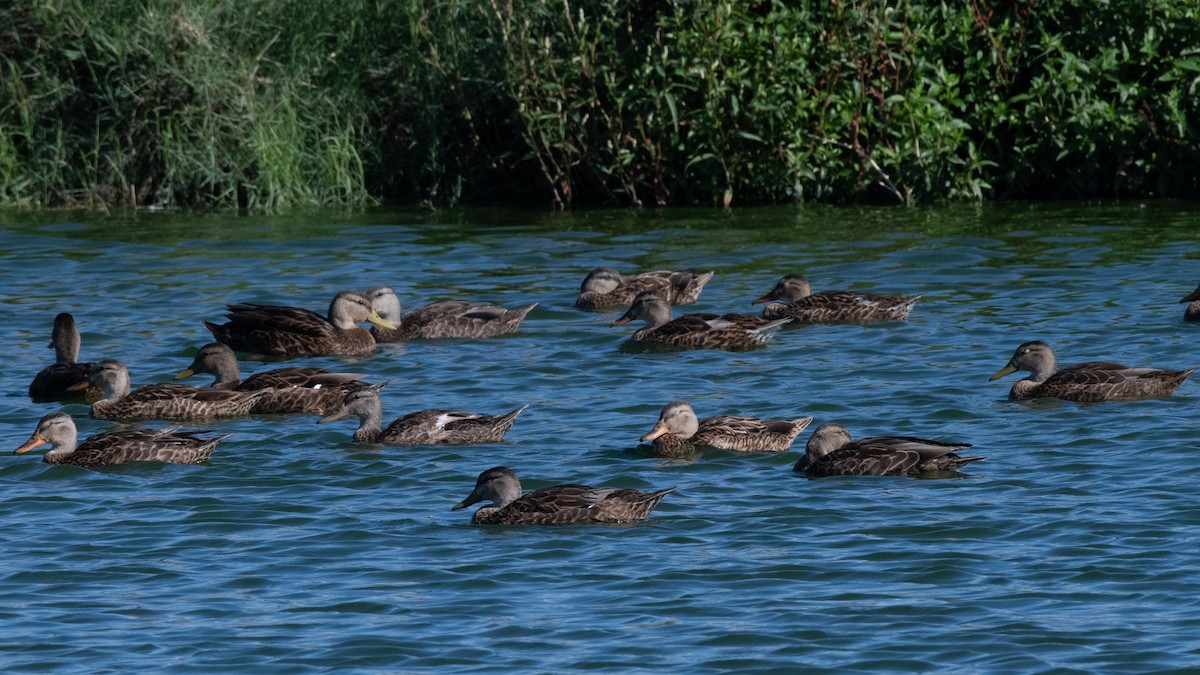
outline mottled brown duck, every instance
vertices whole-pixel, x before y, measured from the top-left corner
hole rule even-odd
[[[685,349],[745,350],[759,346],[771,339],[781,326],[793,320],[789,318],[769,320],[743,314],[687,314],[672,320],[670,304],[657,292],[645,292],[638,295],[627,312],[612,323],[613,327],[639,318],[645,322],[645,327],[635,332],[631,339],[635,341],[663,344]]]
[[[957,471],[963,464],[984,459],[983,457],[960,457],[955,451],[970,448],[971,444],[943,442],[912,437],[898,436],[875,437],[852,441],[849,431],[838,423],[826,423],[814,430],[806,445],[806,454],[795,464],[793,471],[812,477],[819,477],[843,475],[910,476],[932,471]]]
[[[790,274],[782,278],[769,293],[755,300],[752,304],[770,303],[763,309],[762,316],[768,319],[790,317],[799,323],[814,324],[864,324],[906,320],[920,296],[881,295],[844,290],[831,290],[814,293],[807,278],[799,274]]]
[[[239,351],[278,357],[304,357],[334,355],[360,355],[373,353],[377,344],[369,331],[358,326],[359,322],[368,322],[384,328],[396,328],[380,317],[364,294],[353,291],[344,291],[337,294],[330,304],[327,318],[304,308],[246,303],[229,304],[228,323],[220,325],[205,321],[204,325],[211,331],[217,341]]]
[[[337,406],[349,392],[368,385],[358,381],[365,375],[354,373],[331,373],[322,368],[308,367],[287,367],[258,372],[243,382],[240,378],[240,370],[235,353],[227,344],[208,343],[198,351],[190,366],[175,376],[178,381],[201,372],[215,377],[212,388],[233,391],[252,391],[265,390],[265,394],[254,403],[250,410],[251,414],[277,414],[312,413]]]
[[[665,495],[677,489],[673,487],[650,493],[631,489],[609,488],[596,488],[575,484],[563,484],[542,488],[523,494],[519,480],[514,472],[506,467],[499,466],[480,473],[472,493],[464,500],[453,506],[451,510],[460,510],[482,501],[491,501],[491,506],[483,506],[476,510],[471,519],[472,524],[530,525],[551,525],[629,523],[644,520]]]
[[[724,415],[698,419],[692,405],[684,401],[674,401],[664,407],[654,428],[642,437],[642,441],[653,443],[657,449],[670,451],[677,448],[702,446],[742,453],[765,452],[781,452],[789,450],[798,434],[812,422],[813,417],[802,417],[791,420],[771,420],[740,416]]]
[[[31,382],[28,393],[30,398],[35,402],[63,401],[68,402],[94,402],[102,396],[102,391],[90,383],[87,376],[88,368],[91,364],[77,362],[81,341],[81,337],[71,314],[65,312],[56,315],[49,347],[54,349],[56,356],[55,363],[42,369]]]
[[[204,431],[183,432],[176,428],[160,429],[125,429],[101,432],[90,437],[77,446],[77,428],[72,418],[67,413],[58,412],[45,415],[39,422],[35,431],[28,441],[16,449],[14,453],[23,453],[44,444],[51,444],[51,449],[42,458],[48,464],[69,464],[84,467],[93,467],[131,462],[150,461],[189,464],[201,463],[209,458],[215,446],[230,434],[209,438],[200,438],[195,435]]]
[[[1014,372],[1027,370],[1032,376],[1017,381],[1010,390],[1009,399],[1056,398],[1079,402],[1126,401],[1170,396],[1195,369],[1172,371],[1141,367],[1132,367],[1110,362],[1086,362],[1058,369],[1055,354],[1048,344],[1038,339],[1019,345],[1006,366],[990,377],[991,382]]]
[[[638,294],[649,291],[658,292],[672,305],[695,304],[704,286],[714,276],[712,271],[697,275],[690,270],[676,271],[655,271],[626,276],[622,276],[616,269],[600,267],[591,271],[581,284],[580,294],[575,303],[576,308],[592,311],[629,306]]]
[[[1200,286],[1195,290],[1179,301],[1189,303],[1185,309],[1184,316],[1184,320],[1189,321],[1200,321]]]
[[[396,327],[392,329],[375,326],[370,330],[378,343],[390,343],[413,339],[459,338],[488,338],[516,331],[530,311],[536,307],[537,303],[514,309],[463,301],[441,301],[420,307],[402,315],[399,298],[390,286],[377,286],[368,290],[367,294],[372,306],[379,316]]]
[[[243,392],[222,390],[209,387],[195,387],[174,383],[164,383],[147,385],[131,391],[129,374],[125,365],[116,360],[106,359],[92,365],[88,372],[91,382],[103,389],[104,397],[91,405],[92,418],[120,421],[149,419],[170,420],[209,420],[217,418],[243,416],[249,414],[255,403],[269,392],[265,390]]]
[[[352,437],[357,442],[396,445],[455,445],[501,443],[517,417],[527,406],[523,406],[506,414],[493,416],[448,409],[428,409],[407,414],[393,421],[386,429],[382,428],[382,403],[379,391],[387,382],[383,382],[348,393],[338,408],[319,419],[318,423],[332,422],[353,415],[359,419],[359,425]]]

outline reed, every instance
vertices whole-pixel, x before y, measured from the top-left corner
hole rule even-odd
[[[814,200],[913,203],[939,199],[1189,196],[1197,193],[1200,170],[1200,6],[1169,0],[1120,0],[1081,7],[1066,0],[988,4],[947,2],[756,2],[681,0],[595,2],[523,0],[269,1],[45,0],[0,6],[0,203],[7,205],[158,205],[272,209],[391,200],[440,204],[526,201],[563,209],[575,204],[661,205],[678,204],[735,205]]]

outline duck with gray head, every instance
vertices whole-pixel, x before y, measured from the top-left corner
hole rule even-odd
[[[318,423],[332,422],[353,415],[359,419],[359,426],[352,436],[356,442],[395,445],[456,445],[501,443],[517,417],[527,406],[523,406],[506,414],[493,416],[448,409],[428,409],[407,414],[393,421],[386,429],[382,428],[382,403],[379,391],[388,383],[382,382],[349,392],[338,407],[319,419]]]
[[[243,382],[240,378],[240,370],[235,353],[229,346],[219,343],[209,343],[200,348],[190,366],[175,376],[176,381],[199,373],[212,374],[215,379],[211,388],[241,392],[265,390],[265,394],[254,403],[250,410],[251,414],[278,414],[311,413],[338,405],[349,392],[369,385],[358,381],[365,375],[356,373],[331,373],[322,368],[308,367],[285,367],[258,372]]]
[[[482,472],[478,477],[474,489],[467,498],[453,506],[451,510],[460,510],[482,501],[492,502],[476,510],[470,521],[474,524],[532,525],[608,524],[643,521],[665,496],[677,488],[673,487],[650,493],[631,489],[609,488],[597,488],[576,484],[563,484],[542,488],[523,494],[519,480],[514,472],[507,467],[499,466]]]
[[[397,327],[392,329],[374,325],[370,331],[378,343],[390,343],[413,339],[468,338],[488,338],[516,331],[529,313],[536,307],[536,303],[513,309],[465,301],[441,301],[420,307],[402,315],[399,298],[390,286],[375,286],[366,292],[372,306],[382,319]]]
[[[781,452],[789,450],[798,434],[812,422],[813,417],[803,417],[790,420],[769,420],[749,417],[725,415],[698,419],[691,404],[685,401],[675,401],[665,405],[654,428],[640,439],[645,442],[652,442],[656,449],[670,451],[683,447],[708,447],[742,453],[763,452]]]
[[[217,342],[229,345],[233,350],[278,357],[303,357],[337,355],[361,355],[373,353],[377,344],[370,332],[358,326],[359,322],[367,322],[389,329],[396,327],[380,317],[364,294],[354,291],[342,291],[335,296],[330,305],[327,318],[304,308],[247,303],[229,304],[228,323],[220,325],[205,321],[204,325],[211,331]]]
[[[66,312],[56,315],[49,347],[55,350],[56,358],[55,363],[42,369],[31,382],[28,393],[33,402],[47,402],[54,401],[91,403],[102,397],[103,393],[99,388],[91,384],[87,375],[90,364],[77,362],[81,344],[81,337],[72,315]]]
[[[649,291],[658,292],[672,305],[694,304],[708,281],[714,276],[712,271],[697,275],[692,270],[670,271],[654,271],[624,276],[614,269],[607,267],[599,267],[592,270],[582,282],[579,295],[575,303],[576,308],[591,311],[628,306],[638,294]]]
[[[905,436],[872,437],[853,441],[849,432],[844,426],[836,423],[826,423],[816,428],[806,444],[806,453],[794,466],[792,470],[814,478],[843,475],[910,476],[933,471],[957,471],[963,464],[984,459],[983,457],[960,457],[955,451],[970,448],[970,444],[950,443]]]
[[[800,324],[865,324],[907,320],[916,302],[923,296],[882,295],[844,290],[832,290],[813,293],[811,285],[805,276],[798,274],[791,274],[781,278],[769,293],[753,301],[752,304],[769,303],[762,312],[763,318],[774,319],[789,317],[794,319]]]
[[[1086,362],[1058,369],[1055,355],[1049,344],[1039,340],[1025,342],[1017,348],[1007,364],[988,379],[993,381],[1017,371],[1029,371],[1031,376],[1017,381],[1010,390],[1009,399],[1056,398],[1078,402],[1127,401],[1170,396],[1196,368],[1191,368],[1178,371],[1133,367],[1111,362]]]
[[[758,317],[730,313],[721,315],[693,313],[672,319],[670,304],[657,292],[643,292],[636,297],[628,311],[612,323],[613,327],[637,319],[645,321],[645,326],[632,335],[632,341],[664,344],[683,349],[715,349],[735,351],[751,349],[762,345],[773,337],[780,327],[793,319],[787,318],[770,321]]]
[[[230,434],[209,438],[197,438],[200,431],[182,432],[178,428],[160,429],[122,429],[97,433],[77,445],[77,428],[72,418],[62,411],[43,416],[31,438],[13,452],[23,453],[44,444],[50,444],[52,449],[43,456],[43,461],[50,464],[69,464],[84,467],[93,467],[139,461],[152,461],[189,464],[201,463],[209,458],[215,446]]]
[[[104,391],[104,397],[91,405],[92,418],[120,421],[148,419],[173,420],[208,420],[225,417],[235,417],[248,415],[256,402],[269,392],[265,390],[243,392],[222,390],[209,387],[195,387],[173,383],[150,384],[131,391],[129,371],[119,360],[106,359],[90,366],[89,380]]]

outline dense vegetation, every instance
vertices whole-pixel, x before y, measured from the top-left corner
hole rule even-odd
[[[892,6],[872,1],[575,0],[192,0],[19,0],[0,5],[0,204],[203,205],[273,208],[382,199],[440,204],[524,201],[546,204],[750,204],[805,200],[918,202],[936,199],[1182,196],[1200,194],[1200,3],[1160,0],[967,2],[900,0]]]

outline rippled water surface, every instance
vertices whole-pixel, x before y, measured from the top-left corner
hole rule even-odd
[[[414,342],[383,346],[371,357],[312,359],[311,363],[391,382],[383,391],[386,419],[427,406],[498,412],[529,404],[503,444],[451,448],[356,445],[351,421],[317,426],[312,417],[238,419],[205,426],[233,433],[204,466],[132,465],[98,471],[46,466],[34,453],[1,460],[0,664],[7,671],[471,671],[744,672],[809,668],[888,671],[1138,671],[1200,667],[1200,508],[1197,501],[1197,380],[1167,399],[1095,405],[1005,400],[1015,376],[988,383],[1021,341],[1044,338],[1065,362],[1105,359],[1173,369],[1200,365],[1198,325],[1186,324],[1178,301],[1200,278],[1200,216],[1190,204],[1096,206],[1021,205],[924,210],[828,208],[550,214],[505,211],[401,212],[274,218],[153,214],[109,218],[75,213],[0,213],[1,434],[11,449],[29,437],[39,417],[62,406],[28,401],[27,384],[54,356],[46,347],[55,313],[69,310],[83,330],[82,359],[118,358],[129,365],[135,385],[170,380],[209,337],[200,320],[220,320],[225,301],[263,301],[324,310],[335,291],[389,283],[408,307],[444,298],[538,305],[518,333],[494,340]],[[745,311],[785,273],[804,272],[817,287],[925,294],[905,324],[790,328],[756,352],[638,353],[620,349],[633,326],[609,327],[615,316],[572,309],[581,278],[598,264],[626,271],[686,267],[717,272],[692,311]],[[752,457],[712,451],[689,459],[663,459],[638,446],[663,404],[688,399],[700,413],[842,421],[857,436],[901,434],[968,442],[985,457],[959,479],[800,478],[790,472],[799,452]],[[476,527],[450,507],[470,492],[478,472],[501,463],[518,471],[527,489],[566,481],[640,489],[679,486],[643,525],[551,528]],[[71,404],[83,436],[108,427]],[[243,360],[247,375],[270,365]]]

